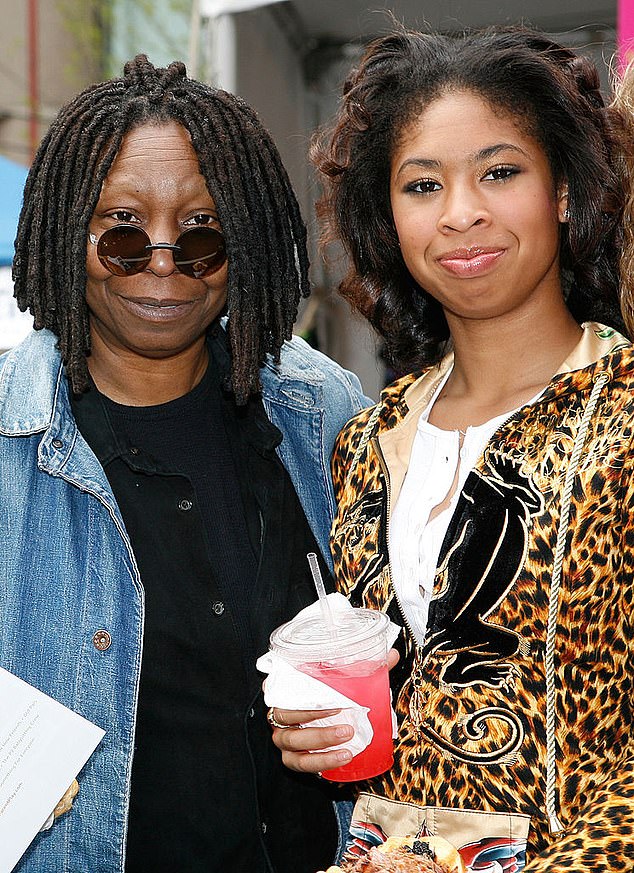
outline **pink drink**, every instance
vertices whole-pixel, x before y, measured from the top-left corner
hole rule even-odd
[[[348,608],[337,611],[330,625],[324,619],[323,614],[301,615],[276,629],[270,636],[271,650],[295,667],[369,710],[368,717],[373,730],[372,740],[364,750],[355,755],[347,765],[323,772],[323,776],[334,781],[355,781],[378,775],[391,767],[393,759],[392,722],[387,665],[387,635],[390,622],[384,613],[364,608]],[[333,716],[333,723],[351,723],[350,713],[344,707],[339,716]],[[323,708],[329,708],[330,704],[325,701]],[[324,689],[324,699],[329,693]],[[317,703],[313,708],[320,709]]]
[[[355,781],[372,777],[386,771],[393,763],[392,725],[387,665],[384,660],[380,661],[361,660],[353,664],[339,666],[323,662],[303,664],[300,669],[304,672],[323,682],[357,703],[369,708],[368,717],[373,729],[373,737],[369,745],[346,765],[323,772],[322,777],[335,781]]]

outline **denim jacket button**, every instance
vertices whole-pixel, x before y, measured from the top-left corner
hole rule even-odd
[[[63,446],[63,441],[59,439],[56,438],[52,440],[52,446],[56,449],[61,449]]]
[[[191,500],[187,499],[184,499],[178,502],[178,509],[184,512],[191,510],[193,504]]]
[[[99,630],[94,633],[92,640],[93,644],[98,651],[106,651],[110,647],[112,642],[111,635],[106,630]]]
[[[221,615],[224,613],[225,607],[224,603],[220,601],[215,601],[212,605],[213,612],[217,615]]]

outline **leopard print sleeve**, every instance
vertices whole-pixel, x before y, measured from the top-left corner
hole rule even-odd
[[[614,561],[614,584],[619,586],[620,606],[611,617],[605,616],[597,630],[597,640],[609,643],[621,656],[618,669],[603,681],[598,676],[594,688],[588,688],[587,698],[591,707],[614,710],[619,728],[615,730],[612,743],[604,749],[602,765],[593,774],[594,790],[588,792],[575,820],[564,832],[526,866],[525,873],[553,873],[564,870],[574,873],[611,873],[634,869],[634,645],[631,617],[634,598],[634,448],[631,427],[624,431],[630,438],[626,464],[621,471],[621,505],[614,514],[613,521],[619,532],[619,549]],[[564,784],[564,792],[574,791],[574,785]]]
[[[347,476],[358,446],[363,438],[368,423],[377,407],[375,406],[363,410],[349,421],[342,429],[335,443],[331,463],[331,470],[336,500],[339,502],[339,497],[345,484]]]

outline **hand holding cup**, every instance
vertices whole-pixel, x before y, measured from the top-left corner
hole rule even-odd
[[[351,739],[353,734],[353,728],[344,722],[325,727],[317,726],[311,727],[311,722],[328,717],[333,717],[339,714],[341,710],[288,710],[272,706],[274,722],[285,727],[277,727],[272,722],[274,743],[281,751],[284,764],[290,769],[300,772],[317,774],[344,766],[352,760],[352,754],[346,749],[331,749],[336,746]],[[396,649],[390,649],[387,656],[387,665],[390,670],[399,661],[399,655]],[[331,751],[321,751],[327,748]]]

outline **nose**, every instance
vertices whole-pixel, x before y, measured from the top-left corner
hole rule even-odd
[[[487,224],[490,220],[489,212],[483,197],[477,188],[466,183],[461,183],[446,187],[442,207],[438,221],[438,229],[442,232],[464,232],[475,226]]]
[[[181,230],[178,224],[169,216],[156,217],[145,228],[151,242],[151,259],[146,269],[158,276],[168,276],[175,272],[173,245]]]
[[[173,248],[170,243],[163,241],[166,247],[163,247],[160,242],[153,243],[151,251],[151,259],[146,269],[158,276],[168,276],[176,271]]]

